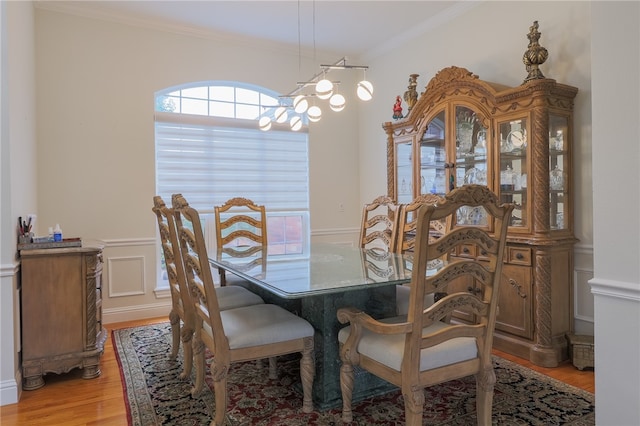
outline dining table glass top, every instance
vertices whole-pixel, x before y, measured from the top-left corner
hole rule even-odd
[[[400,254],[376,249],[364,249],[345,245],[325,243],[311,243],[308,252],[303,255],[282,255],[271,254],[269,247],[265,249],[259,246],[226,248],[217,251],[215,257],[210,257],[210,264],[248,280],[283,298],[291,299],[302,298],[307,296],[342,292],[410,282],[411,276],[411,263],[409,258]]]

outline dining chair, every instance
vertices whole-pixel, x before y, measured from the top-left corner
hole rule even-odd
[[[364,249],[375,248],[392,251],[394,251],[397,228],[398,215],[400,206],[394,203],[392,199],[386,196],[379,196],[370,203],[364,204],[361,220],[361,224],[359,242],[359,246]]]
[[[179,240],[174,215],[174,209],[167,206],[161,196],[154,196],[152,211],[156,214],[163,253],[172,302],[172,308],[169,315],[172,334],[172,348],[170,354],[170,359],[176,359],[181,342],[183,347],[184,367],[180,377],[184,378],[190,376],[192,367],[192,338],[194,330],[194,302],[186,283],[186,279]],[[261,297],[242,287],[227,287],[223,288],[216,288],[220,304],[220,309],[224,310],[264,303]]]
[[[443,202],[444,198],[436,194],[422,194],[414,199],[411,203],[401,205],[400,208],[396,236],[395,251],[404,254],[413,254],[416,237],[417,213],[418,209],[423,205],[427,204],[439,204]],[[410,285],[398,285],[396,288],[396,300],[398,315],[404,315],[408,314]],[[451,225],[451,221],[441,220],[430,222],[430,238],[436,239],[443,235],[447,227]],[[442,297],[445,293],[440,293],[436,295],[428,293],[425,297],[425,307],[431,305],[435,299]]]
[[[354,381],[354,367],[365,370],[401,388],[405,407],[405,423],[411,426],[421,426],[425,400],[424,387],[475,374],[476,391],[477,425],[490,425],[494,387],[496,379],[491,356],[493,334],[495,325],[507,228],[514,204],[500,204],[497,196],[484,185],[467,185],[448,192],[443,203],[422,205],[417,212],[416,236],[408,315],[378,320],[355,308],[340,308],[337,314],[339,322],[349,325],[339,331],[341,367],[340,376],[343,404],[342,420],[350,423],[353,419],[351,406]],[[459,226],[449,229],[438,239],[430,239],[430,221],[451,218],[461,206],[482,206],[491,218],[492,229],[470,226]],[[423,302],[425,294],[443,291],[452,280],[465,276],[472,277],[484,291],[478,293],[458,292],[448,295],[426,308]],[[440,258],[460,245],[475,245],[486,253],[482,260],[461,258],[444,263],[436,272],[428,273],[428,266],[431,261]],[[441,320],[457,309],[468,309],[475,313],[476,322],[448,324]]]
[[[232,363],[274,357],[287,354],[300,353],[300,375],[303,393],[302,411],[306,413],[313,412],[312,389],[315,372],[314,353],[314,329],[307,321],[280,307],[270,304],[263,304],[221,311],[215,288],[198,212],[187,204],[183,197],[174,197],[174,204],[178,233],[182,246],[182,253],[188,285],[195,299],[195,323],[194,354],[196,369],[196,382],[191,395],[198,395],[204,386],[205,366],[205,346],[214,354],[210,368],[213,381],[215,398],[215,414],[210,426],[221,426],[225,420],[227,402],[227,386],[229,370]]]
[[[241,197],[235,197],[226,201],[223,205],[214,207],[216,238],[216,246],[218,251],[229,248],[248,246],[261,246],[265,248],[265,253],[268,240],[266,210],[264,205],[257,205],[252,200]],[[246,280],[233,274],[227,275],[225,269],[219,268],[220,285],[224,287],[228,284],[245,284]]]

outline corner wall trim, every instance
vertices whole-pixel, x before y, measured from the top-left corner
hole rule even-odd
[[[18,397],[18,386],[16,380],[5,380],[0,382],[0,406],[2,406],[17,403],[19,398]],[[21,380],[21,374],[20,377]]]

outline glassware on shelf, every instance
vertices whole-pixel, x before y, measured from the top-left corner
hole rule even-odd
[[[407,185],[405,179],[402,179],[401,188],[400,187],[400,192],[404,194],[405,193],[407,192]]]
[[[440,171],[437,171],[434,181],[432,191],[432,193],[434,188],[435,190],[434,194],[435,193],[440,194],[444,194],[446,191],[446,181],[445,177],[444,172]]]
[[[475,114],[470,110],[464,107],[459,107],[456,116],[456,140],[457,154],[460,156],[468,155],[471,153],[473,146],[473,135],[474,123],[476,119]]]
[[[475,184],[486,185],[487,183],[486,175],[486,171],[473,167],[466,171],[464,178],[464,184]]]
[[[564,173],[557,164],[554,169],[550,173],[550,188],[553,190],[562,190],[564,187]]]
[[[506,170],[500,171],[500,189],[504,191],[510,191],[514,190],[514,180],[515,174],[510,165],[506,165]]]
[[[468,225],[487,226],[487,216],[486,212],[483,207],[461,206],[456,213],[456,222],[461,225]]]
[[[513,145],[508,140],[508,139],[503,138],[503,136],[501,133],[500,138],[501,136],[500,148],[500,152],[504,153],[508,153],[513,151]]]
[[[556,133],[556,135],[552,137],[550,133],[549,142],[549,148],[552,150],[562,151],[564,147],[564,138],[563,131],[559,129]]]
[[[477,134],[477,142],[473,150],[474,157],[477,159],[483,159],[486,155],[486,135],[487,131],[486,128],[481,128]]]

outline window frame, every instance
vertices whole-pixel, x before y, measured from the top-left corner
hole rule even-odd
[[[200,81],[167,88],[156,92],[154,96],[155,107],[154,114],[155,193],[163,196],[166,203],[171,204],[170,194],[162,194],[159,188],[158,152],[159,146],[159,123],[170,123],[177,126],[199,126],[220,129],[235,129],[242,134],[251,134],[255,129],[258,139],[266,138],[258,135],[266,133],[259,130],[258,121],[262,115],[272,113],[276,102],[282,104],[277,93],[262,87],[241,82],[225,81]],[[295,209],[267,209],[268,228],[273,225],[275,219],[283,216],[294,217],[300,221],[300,241],[290,247],[299,247],[299,251],[291,253],[272,253],[276,256],[303,256],[308,255],[310,239],[309,196],[309,159],[308,122],[303,122],[303,127],[298,131],[291,130],[287,123],[275,123],[270,132],[287,132],[291,138],[305,144],[304,149],[306,168],[303,173],[305,177],[306,201],[304,207]],[[233,99],[236,100],[238,91],[250,99],[250,91],[257,102],[252,106],[260,111],[253,116],[243,115],[242,110],[239,118],[237,105],[227,99],[223,101],[234,105],[234,118],[229,114],[215,115],[216,110],[210,108],[212,87],[228,89],[233,89]],[[212,207],[225,201],[219,200],[209,205],[192,205],[200,212],[206,244],[209,252],[215,251],[215,222]],[[167,290],[169,286],[163,266],[163,256],[158,233],[156,228],[157,268],[158,273],[157,290]],[[182,112],[185,99],[195,99],[207,102],[206,115],[203,108],[198,114]],[[170,99],[179,105],[178,112],[167,111],[165,100]],[[252,105],[245,101],[237,103],[244,107]],[[200,96],[183,96],[184,91],[189,95],[197,94],[200,88]],[[229,198],[243,195],[235,193],[224,198]],[[259,204],[267,204],[248,196]],[[268,232],[270,243],[272,232]],[[286,236],[282,244],[286,244]],[[212,100],[219,101],[218,97]],[[278,136],[268,135],[273,138]],[[204,96],[205,91],[207,100]]]

